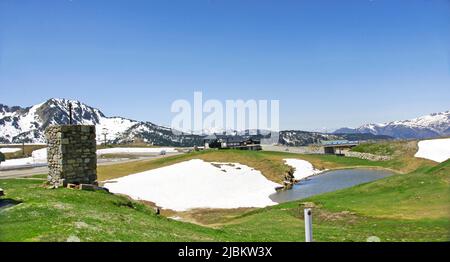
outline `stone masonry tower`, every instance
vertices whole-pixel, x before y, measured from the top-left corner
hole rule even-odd
[[[56,126],[49,126],[46,130],[45,134],[48,146],[48,165],[49,169],[48,182],[55,187],[64,186],[69,183],[78,184],[96,184],[97,176],[96,170],[97,166],[95,126],[89,125],[60,125]]]

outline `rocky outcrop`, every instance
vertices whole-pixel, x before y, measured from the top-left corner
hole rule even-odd
[[[392,159],[393,158],[389,156],[373,155],[375,154],[356,152],[350,151],[347,151],[343,152],[346,157],[353,157],[367,160],[372,161],[388,161]]]
[[[293,167],[289,167],[289,169],[285,174],[283,184],[283,186],[279,187],[276,188],[276,191],[280,191],[292,189],[294,185],[298,182],[295,178],[294,175],[295,170]]]

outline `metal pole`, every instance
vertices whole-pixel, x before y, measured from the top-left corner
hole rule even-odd
[[[72,120],[72,105],[69,101],[69,106],[68,104],[69,108],[69,125],[72,125],[73,121]]]
[[[309,208],[305,209],[304,208],[304,213],[305,231],[305,242],[313,242],[313,238],[312,223],[312,210]]]
[[[102,134],[104,137],[104,144],[106,147],[107,143],[107,135],[108,133],[106,128],[103,128],[102,130]]]

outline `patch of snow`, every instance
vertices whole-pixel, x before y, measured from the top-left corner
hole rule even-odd
[[[32,157],[38,161],[47,160],[47,148],[41,148],[43,149],[34,150],[32,153]]]
[[[42,148],[32,152],[32,157],[13,159],[7,160],[1,163],[1,167],[5,166],[12,167],[10,166],[19,167],[33,165],[39,165],[47,163],[47,148]],[[97,155],[110,154],[122,154],[129,153],[131,154],[136,153],[152,153],[159,154],[163,151],[167,153],[175,153],[177,152],[175,148],[141,148],[138,147],[134,148],[113,148],[103,149],[97,150]]]
[[[158,154],[164,151],[167,153],[176,153],[177,151],[173,148],[159,148],[139,147],[126,148],[116,147],[118,148],[113,148],[101,149],[97,150],[97,155],[109,154],[113,154],[134,153],[158,153]]]
[[[294,168],[295,168],[294,177],[298,180],[306,178],[310,176],[318,174],[326,170],[319,170],[315,169],[311,163],[307,161],[298,159],[284,159],[285,163],[290,166]]]
[[[263,207],[277,204],[269,198],[280,185],[265,178],[261,172],[247,166],[239,164],[209,163],[198,159],[194,159],[169,166],[123,177],[105,182],[105,187],[114,193],[126,194],[134,199],[151,201],[162,207],[178,211],[183,211],[194,208],[228,208],[251,207]]]
[[[103,141],[105,132],[107,135],[107,140],[113,140],[119,137],[126,131],[138,122],[127,119],[118,117],[110,117],[112,118],[104,117],[100,117],[99,124],[96,125],[97,142],[98,141]]]
[[[33,159],[32,157],[26,157],[28,158],[10,159],[0,163],[0,167],[2,167],[9,166],[7,167],[14,166],[14,167],[17,166],[17,167],[24,166],[32,165],[34,164]]]
[[[15,166],[19,167],[23,166],[36,165],[46,164],[47,162],[47,148],[42,148],[44,149],[39,149],[32,152],[32,157],[14,159],[10,159],[3,162],[0,165],[2,167],[9,166],[7,167]]]
[[[23,149],[19,148],[0,148],[0,152],[3,153],[12,153],[17,152]]]
[[[440,163],[445,161],[450,158],[450,138],[444,138],[446,139],[441,139],[425,140],[419,141],[418,146],[419,147],[418,151],[415,155],[415,157],[429,159]]]

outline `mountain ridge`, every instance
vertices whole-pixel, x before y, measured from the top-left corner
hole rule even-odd
[[[106,140],[111,143],[121,143],[130,142],[136,139],[140,139],[148,143],[177,146],[187,146],[198,144],[199,138],[184,134],[174,135],[170,128],[159,126],[150,122],[145,122],[117,116],[108,117],[99,109],[87,105],[77,100],[72,100],[56,98],[51,99],[33,106],[24,108],[17,106],[10,107],[0,103],[0,130],[2,131],[0,137],[0,142],[7,143],[29,142],[34,143],[41,143],[45,141],[44,134],[44,129],[50,125],[59,124],[69,124],[69,119],[68,104],[72,103],[73,124],[81,124],[96,125],[97,141],[103,141],[106,133]],[[130,137],[125,134],[139,133],[144,135]],[[136,133],[136,128],[142,131]]]
[[[68,104],[72,102],[73,124],[87,124],[96,126],[97,142],[104,142],[106,136],[107,143],[129,143],[137,141],[163,146],[202,146],[204,135],[195,135],[178,132],[173,132],[171,128],[158,125],[148,121],[140,121],[118,116],[106,116],[100,109],[90,106],[79,101],[59,98],[51,98],[44,102],[29,107],[11,106],[0,104],[0,143],[45,143],[44,133],[45,128],[51,125],[69,124]],[[332,133],[315,132],[296,130],[288,130],[280,131],[278,143],[287,146],[302,146],[317,143],[328,140],[377,140],[394,139],[392,135],[348,128],[341,128]],[[450,127],[445,122],[441,129],[450,134]],[[255,138],[267,138],[259,134]],[[242,131],[238,134],[245,135],[246,131]],[[430,137],[437,134],[429,133]],[[392,121],[394,123],[403,121]],[[439,115],[443,113],[435,113]]]
[[[450,110],[442,112],[434,113],[407,120],[399,120],[378,124],[371,123],[362,125],[356,128],[350,128],[346,127],[338,129],[332,133],[334,134],[343,133],[347,134],[370,133],[376,135],[387,135],[399,139],[417,139],[432,138],[446,136],[450,136]]]

